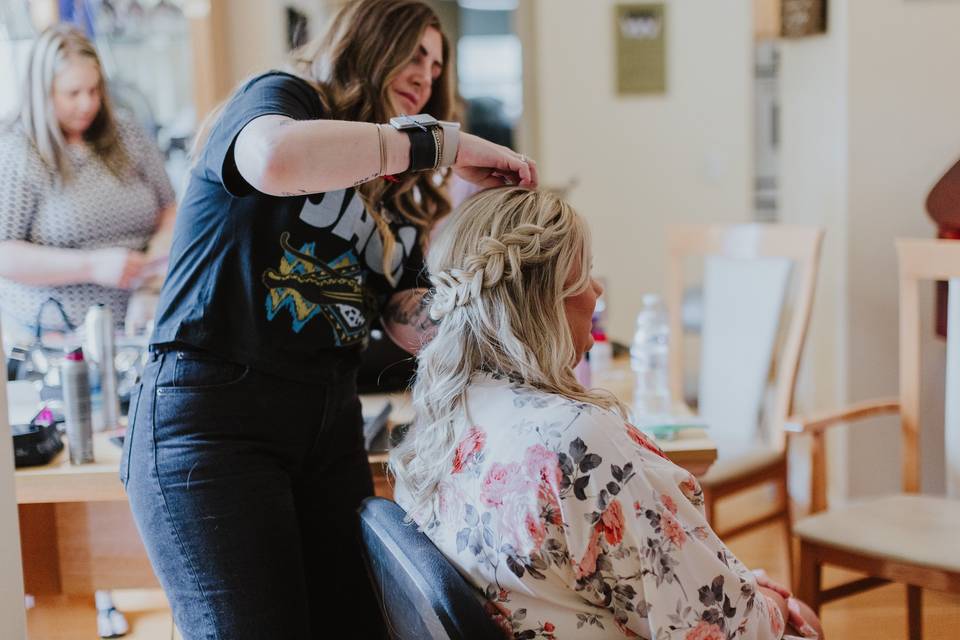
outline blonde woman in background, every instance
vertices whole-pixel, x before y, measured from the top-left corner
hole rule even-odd
[[[158,265],[148,263],[144,253],[152,238],[172,225],[175,209],[174,194],[157,147],[132,120],[115,114],[107,93],[102,65],[94,47],[82,32],[69,25],[58,25],[43,32],[30,49],[17,117],[0,128],[0,260],[0,311],[22,329],[33,332],[40,306],[51,297],[61,302],[71,323],[80,324],[88,307],[101,302],[109,307],[119,328],[123,323],[132,289],[155,272]]]
[[[409,116],[426,113],[441,121],[452,117],[451,49],[430,6],[413,0],[360,0],[339,10],[325,38],[295,53],[292,69],[262,73],[239,86],[200,137],[174,233],[169,272],[162,289],[152,350],[125,443],[121,473],[141,535],[184,638],[326,638],[338,628],[344,637],[375,638],[386,634],[360,555],[358,505],[374,491],[363,436],[356,376],[371,322],[379,316],[397,343],[413,351],[433,326],[424,309],[423,244],[433,224],[450,210],[441,180],[451,171],[482,187],[506,182],[536,186],[536,166],[518,153],[424,118],[416,125]]]
[[[459,208],[435,239],[428,261],[434,291],[429,314],[440,322],[434,339],[421,350],[413,392],[417,418],[406,438],[391,454],[398,503],[489,602],[489,611],[512,638],[641,638],[700,640],[761,640],[782,638],[788,621],[811,636],[820,623],[808,608],[790,597],[787,590],[745,568],[713,533],[704,517],[702,492],[695,477],[669,461],[655,445],[625,420],[625,409],[612,395],[580,386],[572,369],[591,345],[591,318],[601,287],[591,275],[591,251],[586,223],[568,204],[546,193],[507,187],[479,193]]]
[[[132,290],[157,270],[146,259],[144,251],[154,238],[163,236],[172,225],[175,211],[174,194],[157,147],[132,120],[115,114],[107,91],[102,65],[93,45],[82,32],[68,25],[58,25],[45,30],[35,41],[29,53],[17,117],[0,128],[0,312],[4,317],[4,331],[23,339],[47,328],[63,329],[64,319],[58,315],[39,317],[42,306],[51,298],[59,301],[70,325],[80,325],[89,306],[102,303],[111,309],[117,328],[123,327]],[[106,637],[125,634],[128,623],[115,609],[108,591],[96,592],[99,634]]]

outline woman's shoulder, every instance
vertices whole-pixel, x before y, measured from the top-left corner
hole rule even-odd
[[[505,407],[521,413],[529,410],[559,412],[578,411],[583,403],[579,403],[563,395],[538,388],[503,374],[488,372],[475,373],[471,380],[470,391],[472,396],[480,398],[490,406]]]
[[[541,432],[554,431],[561,425],[567,438],[615,432],[628,439],[632,427],[615,411],[592,403],[571,398],[561,394],[534,387],[501,375],[490,373],[474,374],[469,389],[469,405],[471,412],[487,421],[495,420],[522,425],[535,425]]]
[[[39,179],[48,173],[33,141],[22,124],[18,121],[0,123],[0,165],[8,167],[19,167],[18,171],[22,171],[34,178]]]
[[[511,420],[519,424],[533,424],[539,437],[550,433],[567,443],[583,443],[587,446],[608,448],[625,453],[629,451],[656,460],[666,460],[666,456],[654,441],[614,410],[588,402],[578,400],[513,381],[506,377],[486,374],[474,380],[472,404],[487,408],[504,416],[509,415]]]
[[[278,69],[272,69],[248,77],[240,86],[237,95],[241,95],[253,88],[280,88],[299,91],[316,99],[321,86],[290,70]]]
[[[23,125],[17,120],[0,122],[0,152],[5,154],[30,152],[35,153],[32,143]]]
[[[115,128],[123,141],[129,145],[146,139],[147,133],[141,124],[137,122],[133,114],[124,109],[119,109],[115,108],[112,113]]]

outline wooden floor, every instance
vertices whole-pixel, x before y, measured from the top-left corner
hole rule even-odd
[[[828,604],[822,611],[823,626],[828,640],[906,640],[905,587],[898,585],[890,585]],[[28,632],[30,640],[88,640],[96,637],[95,613],[92,596],[88,598],[38,598],[36,607],[28,612]],[[115,595],[116,605],[126,614],[132,631],[125,637],[130,640],[177,640],[165,598],[160,591],[117,591]],[[774,579],[785,580],[786,562],[784,537],[779,525],[775,524],[729,541],[728,546],[748,567],[763,567]],[[925,591],[924,596],[924,640],[960,640],[960,596]],[[761,490],[736,499],[727,509],[721,508],[717,514],[721,524],[731,523],[769,503],[768,493]],[[827,569],[824,575],[828,585],[847,580],[852,574]]]

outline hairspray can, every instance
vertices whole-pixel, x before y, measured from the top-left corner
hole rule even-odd
[[[86,315],[85,323],[87,338],[87,344],[92,351],[92,357],[98,366],[101,401],[101,419],[99,426],[103,431],[119,427],[120,410],[115,363],[114,325],[111,310],[101,303],[90,307]]]
[[[61,377],[64,405],[65,420],[70,460],[72,464],[94,463],[92,421],[89,376],[86,362],[84,361],[82,349],[76,348],[67,354],[61,365]]]

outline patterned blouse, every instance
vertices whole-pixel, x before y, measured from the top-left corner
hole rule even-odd
[[[488,610],[510,637],[528,639],[645,638],[659,640],[765,640],[782,638],[785,623],[779,610],[757,590],[756,578],[720,541],[704,519],[702,490],[694,477],[668,460],[645,436],[611,412],[485,374],[477,374],[468,389],[467,418],[457,426],[458,445],[447,477],[440,485],[433,514],[411,514],[438,547],[488,600]],[[397,502],[409,509],[409,493],[397,486]]]
[[[68,145],[68,152],[74,171],[73,179],[61,187],[57,185],[54,171],[45,165],[24,131],[17,124],[0,133],[0,240],[23,240],[43,246],[88,250],[111,247],[143,250],[157,227],[159,211],[174,202],[174,192],[165,171],[162,157],[156,146],[136,124],[125,118],[117,117],[120,139],[133,163],[135,178],[119,181],[88,145]],[[0,278],[0,308],[4,315],[23,327],[34,327],[40,306],[51,297],[61,301],[72,322],[79,325],[89,306],[98,303],[109,304],[115,321],[122,322],[130,292],[89,283],[60,286],[30,286]],[[47,308],[43,324],[58,328],[63,325],[59,315]]]

